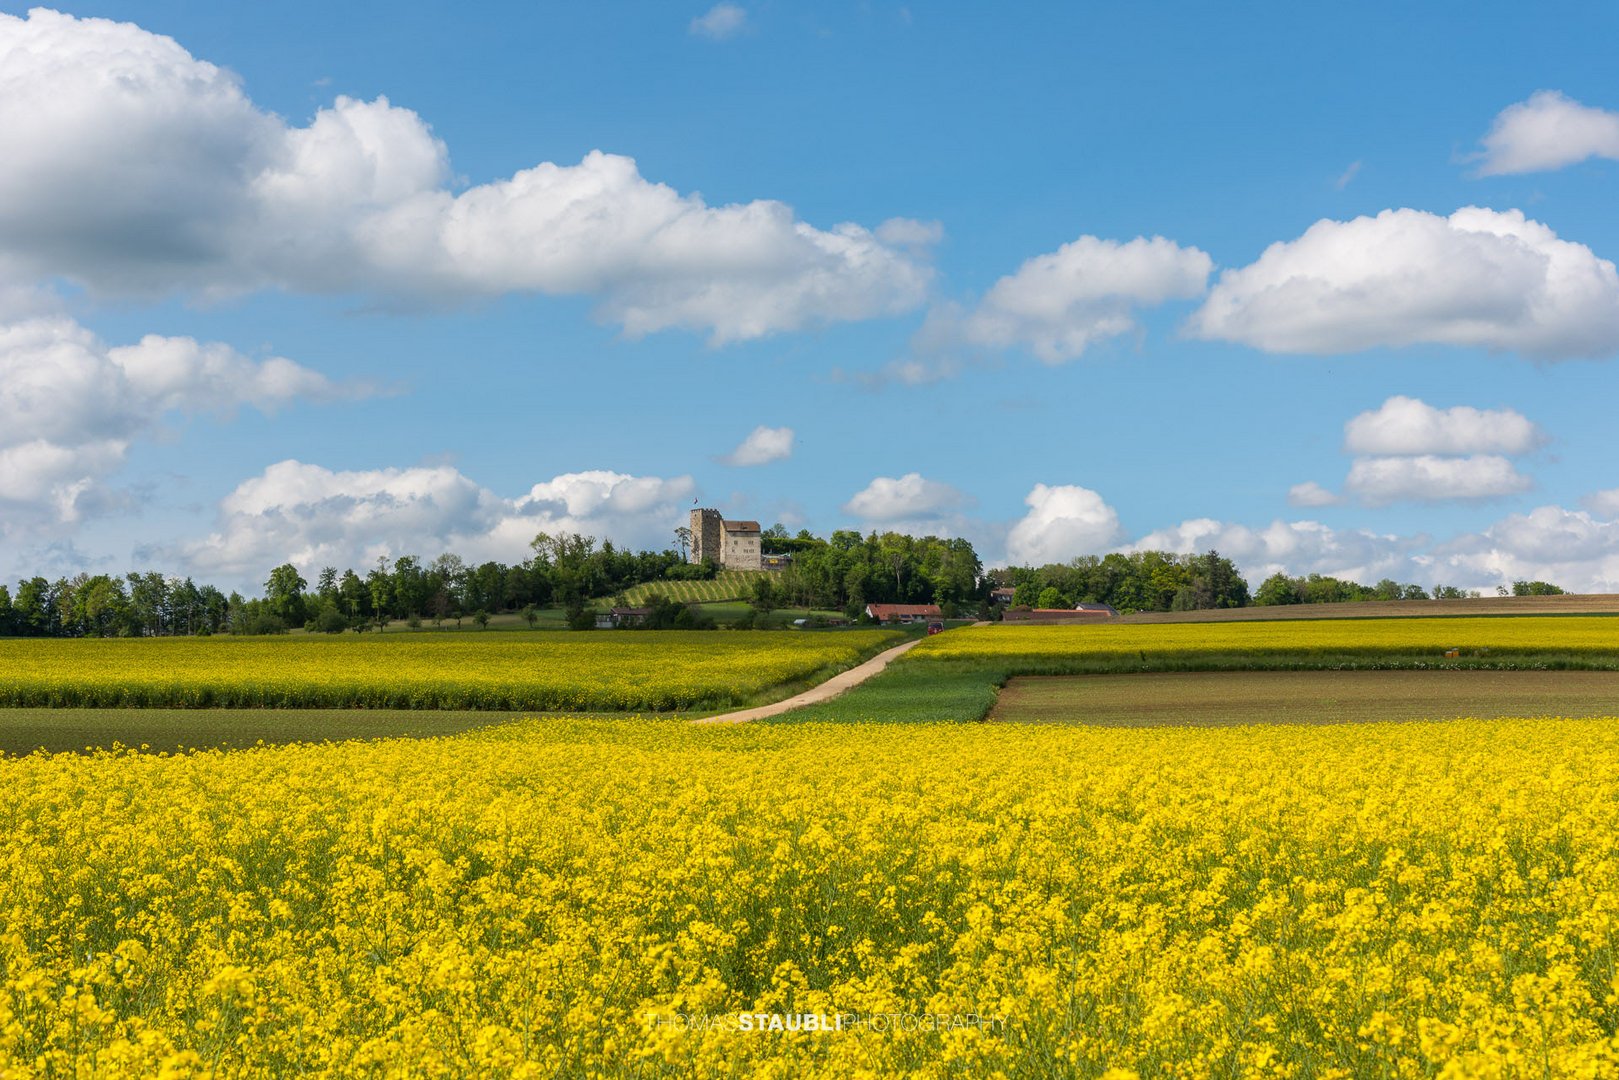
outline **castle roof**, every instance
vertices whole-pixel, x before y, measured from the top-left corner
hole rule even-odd
[[[746,532],[759,533],[761,529],[758,521],[734,521],[726,520],[722,523],[726,532]]]

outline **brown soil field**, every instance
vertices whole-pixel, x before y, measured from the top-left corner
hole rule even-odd
[[[1487,597],[1452,600],[1377,601],[1216,609],[1184,612],[1145,612],[1121,616],[1115,621],[1129,623],[1254,621],[1299,619],[1390,617],[1425,617],[1619,614],[1619,594],[1567,594],[1555,596]]]
[[[988,718],[991,722],[1077,723],[1104,726],[1222,726],[1276,723],[1340,723],[1468,717],[1619,716],[1619,671],[1438,671],[1310,671],[1192,672],[1014,678],[1002,689]]]

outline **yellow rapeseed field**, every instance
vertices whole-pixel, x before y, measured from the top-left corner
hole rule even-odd
[[[926,659],[999,661],[1016,658],[1040,662],[1117,657],[1174,660],[1222,654],[1241,654],[1254,658],[1289,656],[1304,661],[1325,655],[1371,657],[1418,653],[1438,659],[1451,648],[1471,658],[1484,653],[1506,657],[1528,653],[1619,654],[1619,618],[1596,616],[1519,617],[1403,618],[1340,620],[1286,620],[1267,622],[1043,626],[995,625],[966,629],[930,638],[908,656],[911,663]]]
[[[762,690],[852,662],[896,635],[879,631],[765,634],[725,631],[579,634],[468,633],[354,637],[202,638],[47,640],[0,640],[0,706],[316,707],[655,710],[741,703]]]
[[[0,1076],[217,1076],[1144,1077],[1607,1076],[1619,1072],[1619,721],[1540,719],[1352,726],[1126,730],[998,725],[904,725],[696,728],[670,721],[536,720],[450,739],[157,755],[38,756],[0,764]]]

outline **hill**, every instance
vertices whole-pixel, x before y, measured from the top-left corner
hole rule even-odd
[[[753,584],[765,571],[720,571],[714,579],[701,581],[657,581],[640,584],[625,590],[622,595],[629,606],[637,606],[645,603],[647,597],[657,594],[682,603],[705,603],[744,599],[752,594]]]

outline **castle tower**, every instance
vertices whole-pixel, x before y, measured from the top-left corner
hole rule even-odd
[[[692,509],[690,516],[691,547],[690,552],[690,562],[697,565],[707,560],[721,565],[724,559],[723,536],[723,517],[717,509]]]

